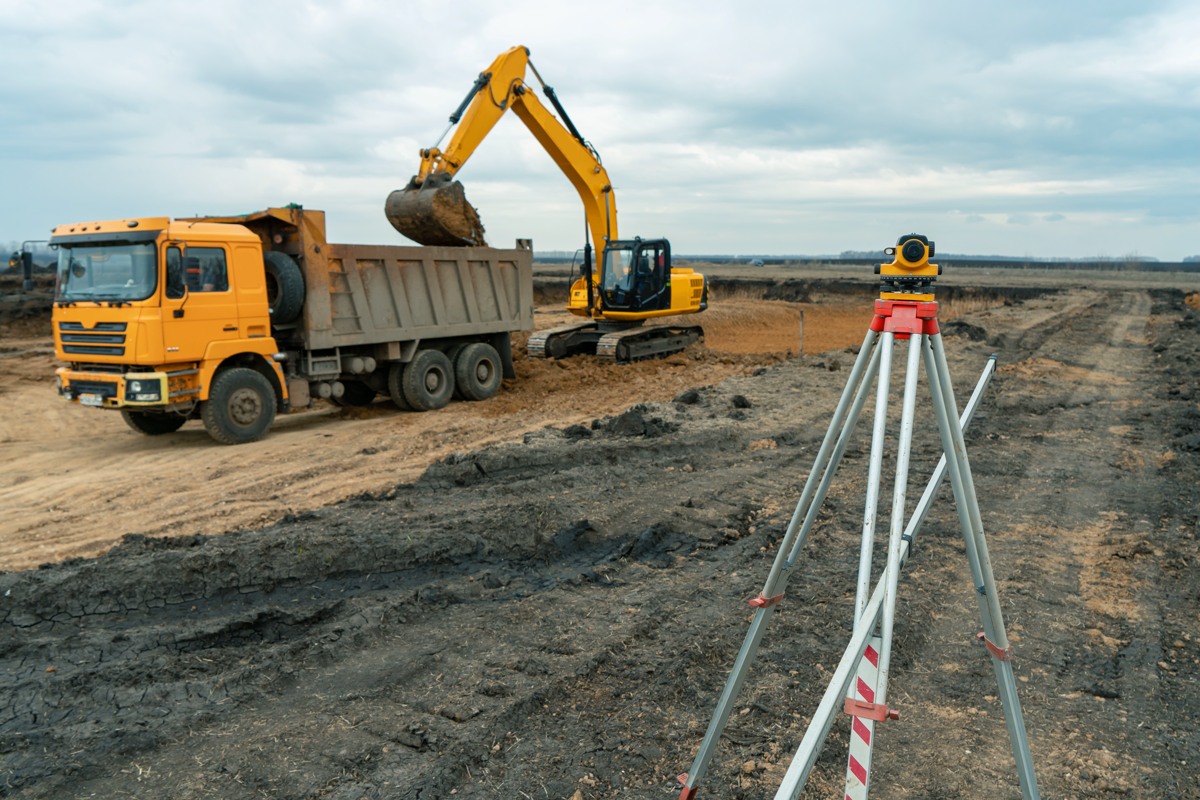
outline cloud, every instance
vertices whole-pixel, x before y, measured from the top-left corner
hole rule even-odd
[[[1,83],[0,170],[26,193],[0,199],[0,238],[20,238],[68,218],[224,211],[292,200],[328,210],[331,234],[363,241],[398,241],[381,214],[383,199],[416,170],[419,149],[434,144],[478,72],[506,48],[523,43],[583,134],[596,145],[618,191],[623,231],[671,236],[683,252],[832,252],[869,247],[919,222],[955,252],[1003,246],[1069,256],[1099,238],[1115,240],[1111,250],[1179,257],[1193,251],[1199,171],[1192,154],[1200,125],[1200,10],[1181,2],[1010,3],[988,6],[924,0],[902,6],[874,0],[843,7],[767,2],[754,14],[731,4],[617,1],[604,8],[622,35],[599,38],[576,6],[517,0],[503,6],[467,0],[450,7],[432,0],[262,3],[68,0],[53,4],[12,0],[0,7],[0,44],[15,69]],[[569,182],[519,122],[509,114],[480,146],[460,175],[496,241],[531,235],[540,246],[564,249],[582,245],[582,213]],[[965,239],[952,246],[939,227]]]

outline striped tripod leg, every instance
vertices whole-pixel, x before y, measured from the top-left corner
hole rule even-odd
[[[867,800],[868,794],[875,720],[851,714],[851,728],[845,788],[845,800]],[[867,703],[875,703],[879,674],[878,665],[882,639],[877,635],[870,638],[858,667],[854,691],[854,698]]]

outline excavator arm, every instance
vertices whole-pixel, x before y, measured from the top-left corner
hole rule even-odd
[[[421,151],[420,169],[405,189],[392,192],[385,205],[388,218],[400,233],[422,244],[455,245],[484,245],[482,225],[454,177],[507,111],[515,113],[574,186],[583,203],[588,227],[598,251],[602,251],[606,241],[618,239],[616,202],[609,177],[596,152],[577,131],[555,96],[553,88],[546,85],[529,60],[529,50],[519,45],[501,54],[479,77],[449,121],[454,133],[444,151],[435,146]],[[552,114],[525,80],[527,69],[531,71],[563,121]]]

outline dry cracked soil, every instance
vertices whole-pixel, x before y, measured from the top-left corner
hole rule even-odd
[[[387,407],[314,413],[280,425],[260,444],[220,448],[190,425],[174,437],[138,437],[111,415],[69,407],[55,397],[44,304],[9,301],[0,348],[7,416],[0,438],[0,796],[27,798],[671,798],[694,758],[752,616],[746,601],[760,591],[866,330],[874,287],[782,273],[716,281],[705,346],[687,355],[626,366],[521,361],[521,377],[494,400],[415,415]],[[1038,786],[1045,798],[1200,798],[1200,656],[1197,524],[1200,477],[1200,320],[1194,286],[1052,274],[996,279],[974,295],[967,269],[946,277],[944,339],[960,405],[992,353],[1000,364],[966,438],[1012,650]],[[1020,798],[989,654],[976,640],[979,618],[951,493],[945,489],[922,527],[900,584],[889,698],[903,716],[877,729],[872,795],[881,798]],[[850,636],[870,437],[870,402],[701,784],[700,798],[773,797]],[[840,796],[849,724],[837,719],[802,797]],[[909,496],[916,497],[941,452],[927,393],[921,383]],[[822,307],[848,308],[850,340],[824,343]],[[795,344],[802,309],[805,345]]]

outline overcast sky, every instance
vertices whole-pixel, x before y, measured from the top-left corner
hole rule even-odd
[[[475,78],[500,52],[521,43],[585,137],[597,147],[616,189],[622,236],[667,237],[678,254],[821,254],[880,249],[911,230],[931,236],[941,252],[1072,257],[1143,255],[1172,261],[1200,253],[1200,2],[971,0],[729,2],[616,0],[593,5],[539,0],[281,1],[0,0],[0,177],[0,241],[45,238],[53,224],[132,216],[242,213],[291,202],[327,211],[331,238],[345,242],[406,243],[383,217],[384,199],[416,172],[420,149],[434,144]],[[531,237],[537,250],[573,250],[584,243],[582,207],[574,190],[514,114],[507,116],[458,174],[496,246]]]

